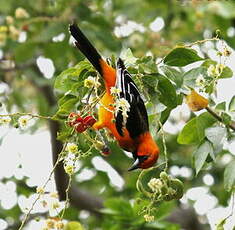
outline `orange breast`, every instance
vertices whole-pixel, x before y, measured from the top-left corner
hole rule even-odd
[[[96,129],[107,128],[112,134],[118,142],[120,146],[124,149],[128,151],[134,151],[134,143],[132,139],[130,138],[129,133],[126,128],[123,131],[124,135],[123,136],[119,135],[119,134],[116,128],[114,115],[113,110],[114,112],[114,107],[112,106],[114,102],[113,98],[107,91],[100,101],[100,106],[98,112],[98,118],[99,118],[97,123],[95,123],[93,127]]]

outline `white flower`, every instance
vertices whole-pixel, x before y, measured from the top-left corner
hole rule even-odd
[[[156,192],[160,190],[163,185],[162,181],[161,180],[156,178],[152,178],[148,183],[148,185],[153,192]]]
[[[90,88],[94,87],[97,88],[101,85],[98,80],[99,79],[94,78],[96,77],[89,76],[86,80],[85,78],[84,85],[85,87]]]
[[[21,116],[18,120],[19,126],[22,128],[26,128],[29,124],[29,122],[32,117],[27,115],[25,116]]]
[[[66,157],[66,160],[69,161],[71,160],[72,162],[76,157],[74,153],[68,153]]]
[[[67,146],[67,151],[70,153],[77,153],[78,151],[78,146],[76,144],[72,143],[68,143]]]
[[[195,81],[197,86],[203,86],[205,82],[205,81],[204,77],[200,74],[197,78],[196,81]]]
[[[121,90],[115,87],[111,87],[110,89],[111,95],[118,95],[121,91]]]
[[[125,125],[128,117],[128,114],[127,114],[130,110],[130,105],[128,101],[124,98],[119,98],[121,99],[117,99],[115,103],[115,114],[117,117],[117,113],[120,111],[122,112],[123,120],[124,125]]]
[[[0,120],[0,124],[7,124],[11,122],[11,118],[8,116],[4,117],[1,117]]]
[[[29,15],[27,11],[23,8],[20,7],[16,9],[15,12],[15,17],[18,18],[29,18]]]
[[[217,64],[215,68],[216,68],[216,72],[220,73],[217,75],[219,75],[224,71],[222,70],[226,67],[222,64]]]
[[[210,65],[207,70],[207,73],[209,76],[216,77],[220,76],[223,71],[223,69],[226,67],[222,64],[217,64],[215,65]]]

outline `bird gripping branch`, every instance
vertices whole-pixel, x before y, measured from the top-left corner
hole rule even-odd
[[[98,120],[92,127],[96,130],[107,128],[112,134],[115,137],[121,148],[127,151],[132,152],[135,162],[129,170],[133,170],[138,168],[145,169],[154,165],[158,158],[159,154],[159,149],[152,137],[149,131],[148,115],[145,106],[138,89],[124,65],[123,61],[119,58],[117,62],[117,69],[112,68],[100,55],[76,24],[75,23],[69,26],[70,33],[74,37],[76,46],[92,64],[102,77],[104,81],[106,91],[100,101],[100,106],[98,112]],[[113,87],[117,89],[118,98],[116,101],[111,91]],[[120,104],[114,108],[113,104]],[[123,108],[126,108],[124,112]]]

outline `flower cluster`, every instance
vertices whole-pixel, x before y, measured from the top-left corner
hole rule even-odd
[[[148,183],[148,185],[152,191],[153,192],[159,192],[161,188],[163,185],[162,181],[160,179],[156,178],[151,178],[151,179]]]
[[[119,89],[115,87],[111,87],[110,91],[112,96],[113,96],[115,102],[114,107],[114,113],[116,117],[118,113],[119,112],[121,111],[123,118],[123,125],[125,126],[127,121],[128,115],[129,110],[130,112],[130,105],[128,101],[124,98],[120,98],[120,89]]]
[[[101,85],[97,78],[90,76],[86,79],[85,78],[84,85],[85,87],[90,88],[94,88],[92,87],[97,88]]]
[[[124,98],[117,98],[115,102],[115,115],[116,117],[119,111],[123,112],[122,113],[123,119],[123,125],[125,126],[127,121],[128,115],[129,110],[130,112],[130,105],[128,101]]]
[[[223,70],[225,67],[223,64],[217,64],[215,65],[210,65],[207,70],[208,77],[209,76],[217,78],[222,74]]]
[[[145,214],[144,217],[145,221],[148,222],[153,222],[154,220],[154,216],[153,215]]]
[[[172,177],[165,172],[164,171],[160,173],[160,178],[152,178],[148,183],[149,188],[150,188],[155,195],[156,199],[160,200],[169,201],[175,199],[180,199],[183,195],[183,184],[180,180],[172,178]]]
[[[204,86],[206,82],[205,78],[200,74],[197,78],[195,82],[196,82],[196,85],[200,87],[204,87]]]
[[[79,156],[78,146],[76,144],[72,143],[68,143],[66,147],[66,157],[64,159],[64,166],[65,172],[69,175],[70,175],[74,174],[75,168],[75,163],[77,159]]]
[[[60,202],[58,196],[57,192],[49,192],[51,193],[45,192],[45,191],[43,187],[37,187],[36,192],[38,194],[40,194],[40,202],[42,206],[45,210],[49,211],[49,216],[52,217],[57,216],[57,215],[63,208],[64,207],[63,202]]]
[[[43,225],[45,225],[42,230],[60,230],[64,229],[65,225],[64,221],[63,221],[59,218],[49,218],[45,220],[45,224]]]
[[[115,87],[111,87],[110,89],[111,95],[116,96],[118,96],[120,94],[121,90],[120,89]]]
[[[88,129],[89,128],[93,126],[96,121],[97,120],[93,117],[91,116],[87,116],[83,118],[82,118],[79,113],[75,113],[73,112],[69,114],[68,119],[68,125],[72,127],[77,131],[75,132],[81,133]]]

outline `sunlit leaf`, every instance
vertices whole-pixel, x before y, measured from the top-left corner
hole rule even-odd
[[[159,97],[159,101],[168,107],[173,108],[177,106],[177,97],[175,88],[169,80],[164,76],[159,74],[157,77],[158,81],[158,86],[157,86],[160,93]]]
[[[205,130],[205,134],[208,140],[214,144],[217,145],[221,143],[225,137],[227,132],[226,133],[226,128],[222,127],[210,127]]]
[[[208,113],[206,112],[194,118],[189,121],[184,127],[179,134],[177,139],[178,143],[183,144],[198,144],[204,139],[205,135],[205,129],[209,127],[215,123],[216,121],[217,120]]]
[[[194,62],[195,62],[203,60],[204,59],[200,57],[195,50],[188,48],[180,47],[174,49],[164,58],[164,62],[166,65],[173,66],[185,66]]]
[[[225,169],[224,174],[224,186],[227,191],[230,191],[235,188],[234,185],[235,187],[235,160],[234,160],[230,162]]]
[[[234,112],[235,110],[235,97],[234,95],[230,101],[229,106],[229,111]]]
[[[226,109],[226,102],[222,102],[218,104],[217,104],[215,108],[216,110],[220,110],[225,111]]]
[[[203,142],[193,154],[194,162],[194,166],[196,170],[196,173],[197,175],[202,168],[209,154],[213,152],[213,149],[211,143],[207,141],[206,141],[204,142]]]

